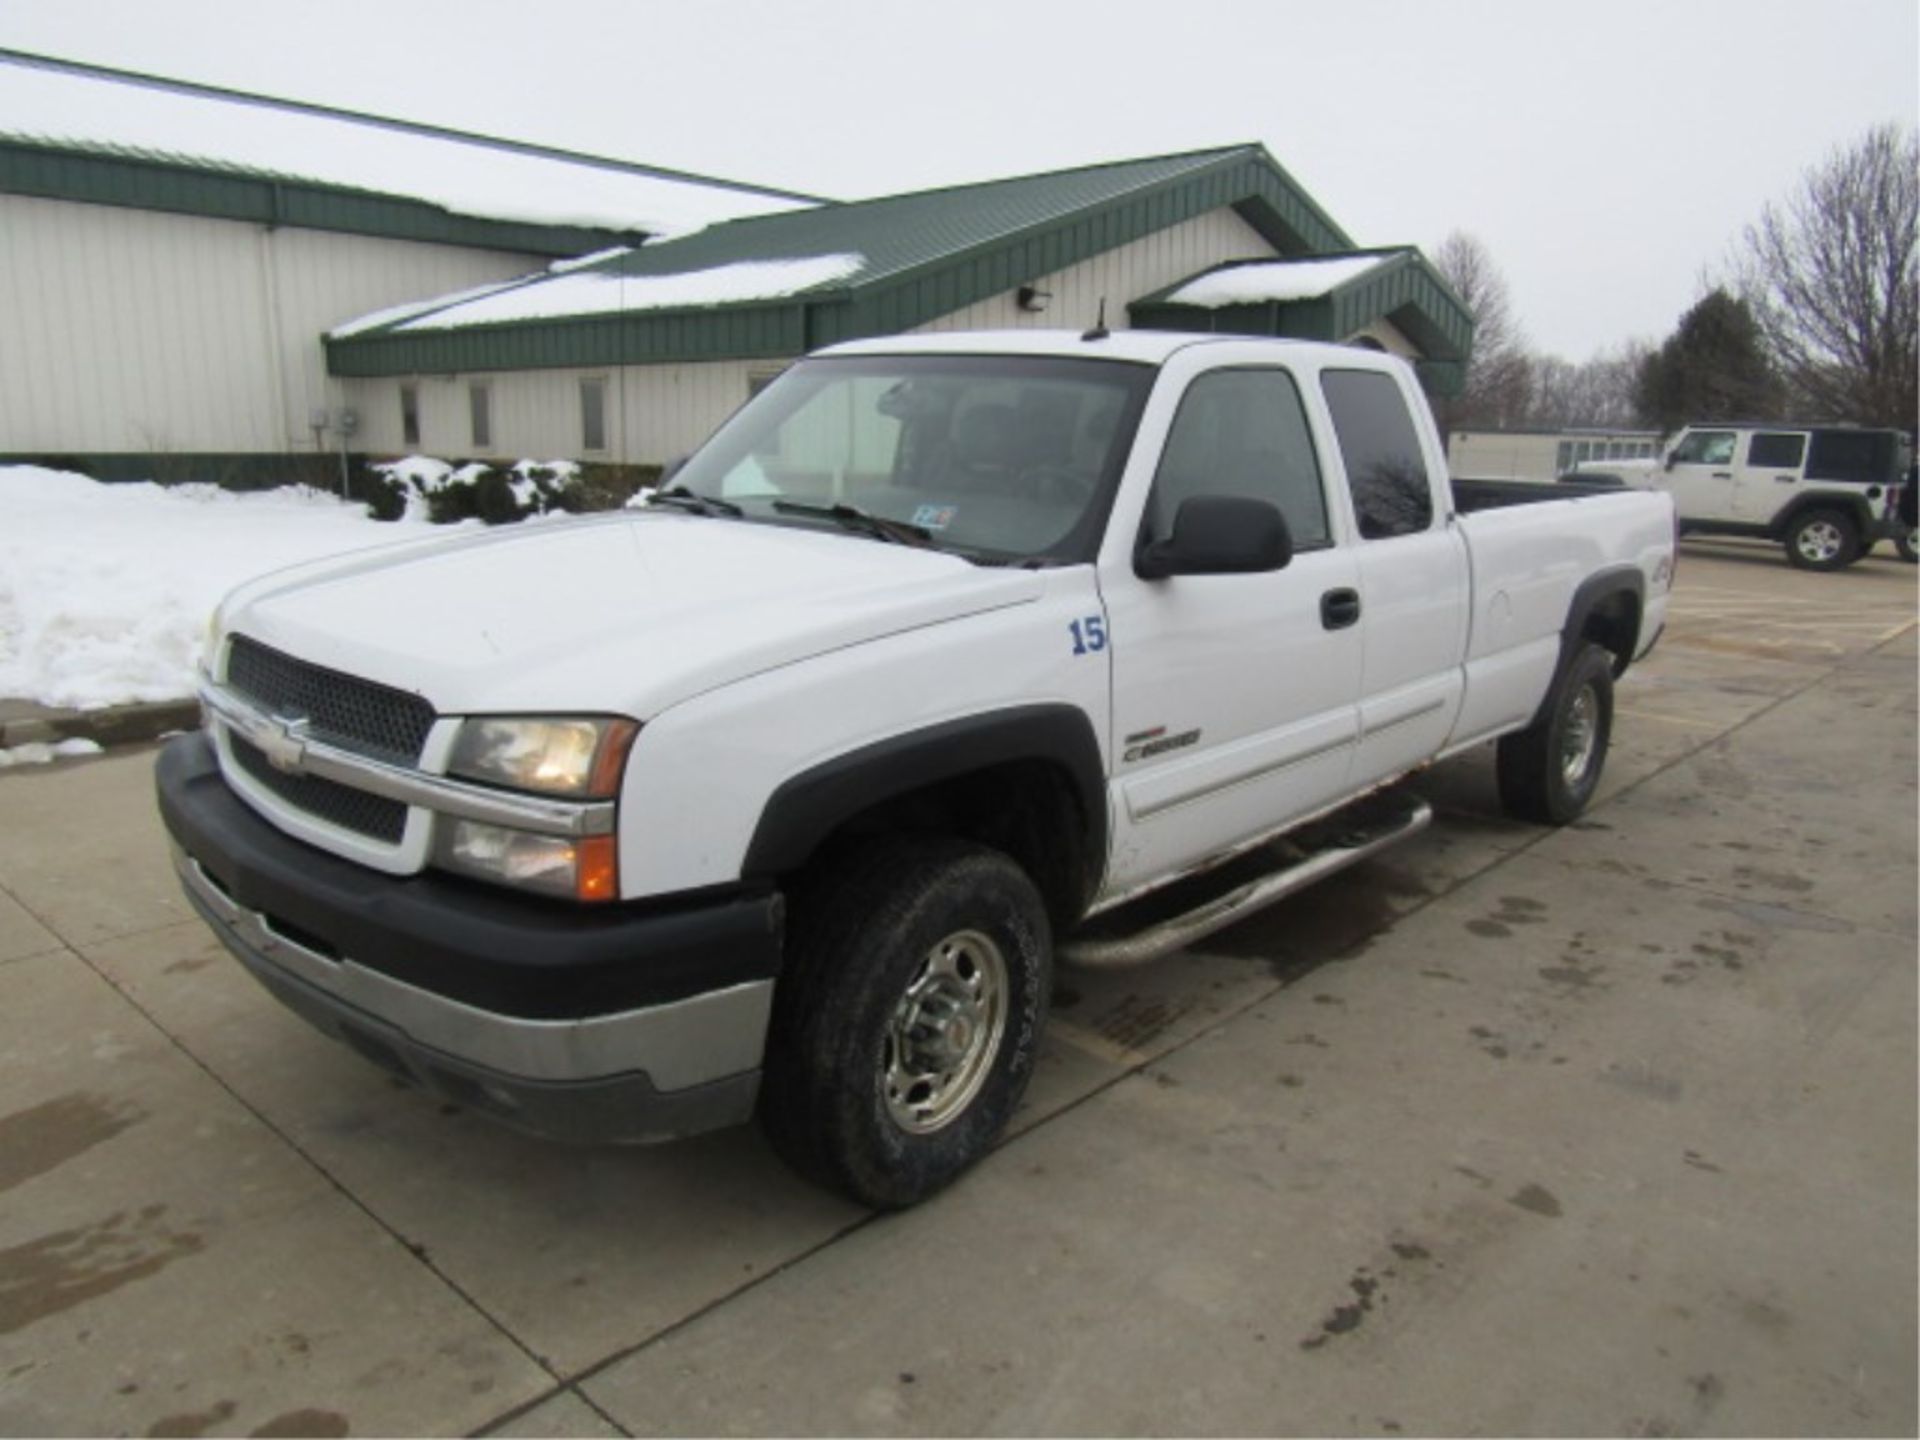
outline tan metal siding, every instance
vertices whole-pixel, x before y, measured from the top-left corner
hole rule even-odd
[[[1272,259],[1276,249],[1229,207],[1221,207],[1039,279],[1035,287],[1052,295],[1045,312],[1036,313],[1019,309],[1013,289],[963,308],[917,328],[918,332],[1003,328],[1088,328],[1095,322],[1104,296],[1108,326],[1119,330],[1128,326],[1127,304],[1228,259]]]
[[[320,333],[330,326],[378,308],[524,273],[539,262],[523,255],[310,231],[12,195],[0,198],[0,453],[265,452],[312,449],[309,411],[340,402],[325,375]]]
[[[728,361],[671,365],[500,372],[339,381],[346,400],[362,417],[357,447],[376,455],[398,455],[410,449],[441,458],[604,460],[659,465],[694,449],[746,399],[751,377],[778,369],[779,362]],[[608,380],[608,450],[590,453],[583,450],[579,385],[584,377]],[[472,445],[467,394],[474,383],[491,389],[492,445],[481,449]],[[400,385],[415,384],[419,398],[421,433],[417,447],[402,444]]]

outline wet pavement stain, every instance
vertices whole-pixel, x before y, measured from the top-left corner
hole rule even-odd
[[[1191,998],[1172,1003],[1159,999],[1142,1000],[1139,996],[1130,994],[1097,1021],[1094,1029],[1113,1044],[1129,1049],[1140,1049],[1148,1045],[1191,1009],[1194,1002]]]
[[[1794,894],[1808,893],[1815,888],[1814,884],[1803,876],[1788,872],[1769,870],[1745,865],[1734,868],[1735,883],[1762,884],[1777,890]]]
[[[54,1169],[146,1118],[147,1112],[134,1103],[85,1092],[73,1092],[0,1118],[0,1193]]]
[[[1724,1173],[1720,1167],[1707,1160],[1696,1151],[1689,1149],[1683,1153],[1683,1162],[1693,1168],[1711,1173],[1718,1174]]]
[[[1562,1206],[1556,1197],[1541,1185],[1529,1183],[1507,1199],[1509,1203],[1517,1207],[1548,1218],[1557,1218],[1563,1214]]]
[[[1470,932],[1486,938],[1501,938],[1510,937],[1513,932],[1510,927],[1496,920],[1488,919],[1476,919],[1465,922],[1465,928]]]
[[[1577,990],[1584,990],[1607,987],[1596,985],[1597,977],[1603,973],[1604,967],[1597,964],[1584,968],[1569,961],[1561,966],[1540,968],[1537,972],[1540,977],[1554,984]]]
[[[130,1219],[124,1210],[86,1225],[50,1234],[0,1251],[0,1335],[8,1334],[156,1273],[175,1261],[204,1249],[204,1240],[196,1233],[171,1231],[162,1222],[165,1205],[146,1206]]]
[[[163,967],[163,974],[189,974],[215,964],[220,957],[216,954],[179,959]]]
[[[208,1429],[232,1417],[236,1410],[235,1401],[221,1400],[205,1411],[173,1414],[155,1421],[144,1433],[153,1440],[163,1437],[177,1440],[181,1437],[197,1437],[205,1435]]]
[[[1363,1266],[1347,1283],[1357,1299],[1353,1303],[1337,1305],[1322,1322],[1319,1333],[1299,1341],[1302,1350],[1317,1350],[1335,1336],[1357,1330],[1374,1307],[1374,1297],[1379,1289],[1379,1281]]]
[[[350,1424],[346,1416],[333,1411],[318,1409],[298,1409],[276,1416],[250,1432],[250,1440],[263,1440],[267,1437],[317,1437],[321,1440],[337,1440],[350,1434]]]

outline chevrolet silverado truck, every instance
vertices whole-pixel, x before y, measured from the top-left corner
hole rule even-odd
[[[1883,538],[1892,538],[1904,559],[1912,553],[1912,524],[1897,515],[1898,496],[1912,453],[1905,436],[1894,430],[1831,425],[1728,423],[1689,424],[1658,459],[1584,461],[1573,473],[1574,480],[1664,491],[1673,497],[1682,533],[1767,539],[1782,544],[1787,560],[1797,568],[1831,572],[1851,565]]]
[[[874,1207],[907,1206],[945,1185],[991,1146],[1024,1091],[1043,1031],[1054,961],[1131,965],[1177,948],[1421,827],[1431,811],[1390,784],[1437,759],[1496,740],[1498,788],[1510,812],[1548,824],[1572,820],[1592,797],[1609,744],[1613,681],[1655,643],[1668,606],[1675,528],[1665,495],[1448,481],[1441,444],[1411,370],[1392,356],[1323,344],[1099,329],[1078,333],[952,334],[844,344],[798,362],[732,417],[642,510],[383,547],[275,573],[235,590],[212,618],[201,687],[206,723],[159,756],[157,793],[187,897],[237,959],[284,1004],[378,1065],[510,1126],[584,1142],[650,1141],[758,1118],[778,1152],[802,1172]]]

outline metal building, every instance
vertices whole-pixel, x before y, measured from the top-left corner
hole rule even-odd
[[[837,340],[905,331],[1006,326],[1137,325],[1350,340],[1412,357],[1435,389],[1452,389],[1473,338],[1468,311],[1414,249],[1361,250],[1260,145],[1239,145],[847,203],[0,53],[0,235],[15,260],[0,269],[0,302],[18,321],[0,329],[0,457],[78,456],[94,474],[186,472],[231,460],[332,452],[474,459],[560,458],[657,465],[693,447],[765,380],[802,352]]]
[[[341,415],[352,409],[341,384],[327,375],[321,337],[329,327],[379,307],[519,276],[554,261],[750,213],[810,205],[811,198],[546,149],[0,52],[0,420],[0,458],[78,460],[96,474],[232,475],[249,463],[337,448]]]

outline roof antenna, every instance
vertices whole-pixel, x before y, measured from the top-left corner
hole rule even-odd
[[[1106,298],[1103,294],[1100,300],[1098,314],[1094,327],[1083,333],[1081,339],[1086,342],[1103,340],[1111,336],[1105,321]]]

